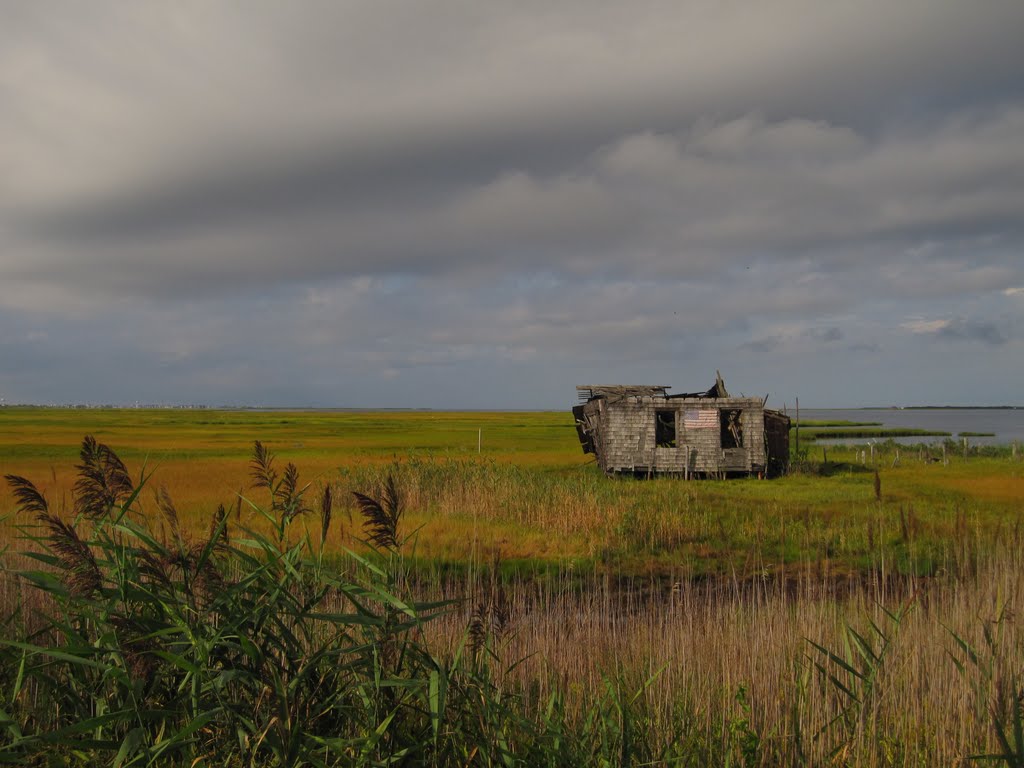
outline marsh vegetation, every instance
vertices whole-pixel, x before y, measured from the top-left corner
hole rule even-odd
[[[331,438],[338,425],[277,424],[278,460],[265,446],[235,444],[251,424],[237,426],[165,425],[166,454],[116,416],[130,449],[116,453],[100,441],[4,456],[6,527],[0,665],[1,759],[29,764],[432,765],[776,765],[780,764],[945,765],[987,756],[1005,765],[1020,765],[1024,652],[1021,537],[1024,466],[1009,450],[952,454],[943,462],[923,448],[892,467],[895,445],[868,467],[853,450],[831,449],[829,462],[798,461],[791,476],[775,481],[704,482],[608,480],[571,453],[573,434],[551,415],[508,414],[488,426],[489,453],[476,454],[475,414],[445,417],[448,426],[466,419],[464,449],[415,446],[396,452],[397,433],[441,441],[424,414],[358,415],[373,426]],[[320,458],[309,475],[302,458]]]

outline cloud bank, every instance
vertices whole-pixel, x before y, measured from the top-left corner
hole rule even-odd
[[[1024,363],[1019,290],[1024,283],[1024,61],[1018,52],[1024,7],[1014,2],[943,8],[931,2],[822,4],[771,2],[757,5],[642,2],[478,7],[444,2],[412,7],[366,2],[302,5],[207,3],[164,8],[97,3],[83,9],[45,2],[11,11],[0,37],[0,320],[0,395],[11,401],[151,401],[302,405],[477,407],[561,407],[579,381],[671,383],[693,389],[720,367],[733,389],[765,389],[814,404],[1015,401]],[[953,348],[962,364],[938,377]]]

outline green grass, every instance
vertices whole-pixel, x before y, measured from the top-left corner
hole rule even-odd
[[[819,439],[852,439],[910,437],[925,437],[929,436],[942,437],[952,436],[950,432],[915,428],[891,427],[877,427],[868,429],[861,427],[839,428],[828,428],[822,427],[804,428],[801,424],[800,433],[801,441],[813,441]],[[795,440],[795,427],[791,431],[791,443]]]
[[[125,458],[171,459],[203,450],[205,456],[244,462],[254,438],[283,447],[302,459],[382,459],[392,455],[477,454],[478,431],[482,431],[482,453],[523,462],[580,463],[578,450],[571,413],[419,412],[326,412],[97,409],[20,408],[0,408],[0,459],[35,457],[74,461],[76,443],[82,434],[92,434],[112,444],[122,445]]]

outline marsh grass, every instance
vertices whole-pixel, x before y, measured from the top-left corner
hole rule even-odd
[[[808,568],[862,576],[883,570],[926,576],[973,567],[975,553],[1009,537],[1019,542],[1024,480],[1016,463],[979,459],[948,466],[909,461],[894,469],[835,462],[776,481],[740,480],[723,483],[687,483],[667,478],[650,481],[610,480],[593,471],[547,472],[493,461],[415,459],[356,467],[341,473],[340,487],[377,487],[388,474],[398,479],[408,500],[410,525],[419,528],[417,554],[421,559],[456,566],[485,561],[498,549],[508,567],[541,571],[571,567],[579,571],[609,569],[619,574],[680,579],[721,577],[739,572],[741,580],[765,573],[785,579],[795,578]]]
[[[1017,766],[1024,652],[1019,467],[999,457],[878,469],[837,461],[776,482],[697,483],[613,481],[586,470],[547,470],[468,457],[414,456],[353,466],[326,481],[277,464],[263,444],[254,450],[242,493],[230,503],[184,514],[145,474],[136,480],[95,441],[84,446],[68,493],[55,503],[23,476],[9,485],[28,541],[20,541],[3,580],[3,649],[0,653],[0,755],[11,761],[44,764],[388,765],[525,765],[955,765],[975,756]]]
[[[174,498],[182,529],[199,533],[206,530],[211,509],[252,492],[247,464],[254,434],[303,470],[303,478],[316,493],[330,486],[339,502],[335,522],[344,532],[326,542],[327,556],[343,559],[345,547],[359,547],[358,512],[350,493],[377,486],[388,473],[399,477],[408,501],[407,527],[417,530],[417,558],[457,568],[499,547],[507,564],[544,570],[601,563],[630,575],[686,573],[695,576],[757,570],[792,571],[827,559],[830,569],[862,572],[882,565],[933,573],[949,566],[956,553],[951,541],[959,514],[964,516],[970,536],[987,541],[1012,534],[1024,495],[1024,464],[1011,448],[970,447],[966,454],[953,441],[943,464],[940,447],[877,444],[874,463],[861,464],[859,448],[829,447],[827,463],[805,458],[790,476],[769,482],[704,483],[607,481],[579,450],[569,413],[294,413],[290,412],[7,409],[0,413],[0,465],[4,472],[34,478],[59,510],[70,501],[76,476],[73,443],[85,430],[126,447],[118,453],[135,468],[155,473]],[[919,525],[912,546],[900,533],[899,506],[913,505]],[[872,474],[877,468],[885,488],[881,504],[873,497]],[[15,527],[0,525],[0,546],[11,543]],[[477,454],[477,429],[483,429],[483,453]],[[0,488],[0,510],[13,507]],[[153,489],[145,489],[142,500],[150,505]],[[896,450],[901,450],[901,464],[892,466]]]
[[[363,534],[365,547],[339,561],[324,560],[336,510],[329,485],[315,504],[292,464],[278,474],[269,451],[257,443],[250,471],[267,504],[215,510],[202,536],[183,528],[169,492],[156,493],[157,515],[146,514],[140,500],[147,481],[132,483],[122,462],[102,444],[86,440],[67,522],[28,479],[8,477],[21,512],[36,519],[27,556],[38,564],[7,583],[9,615],[0,663],[6,760],[19,762],[143,764],[192,763],[291,765],[475,764],[574,765],[588,764],[767,765],[829,762],[848,765],[936,765],[989,756],[1008,765],[1019,765],[1023,638],[1018,626],[1024,569],[1019,548],[968,538],[965,515],[955,525],[973,553],[949,561],[946,574],[925,577],[879,568],[860,575],[835,574],[821,560],[784,579],[762,567],[705,580],[656,574],[619,579],[595,560],[589,573],[557,568],[548,579],[510,578],[495,549],[455,581],[416,571],[402,553],[419,534],[399,527],[415,503],[456,506],[474,501],[480,483],[490,495],[527,485],[511,516],[532,514],[527,478],[476,466],[477,476],[429,464],[361,478],[347,539]],[[912,547],[919,527],[901,514],[900,539]],[[884,497],[878,488],[869,501],[880,515]]]
[[[800,435],[802,441],[813,441],[821,439],[832,439],[849,440],[869,438],[879,438],[886,439],[898,437],[950,437],[952,432],[914,428],[873,426],[805,427],[801,424]]]

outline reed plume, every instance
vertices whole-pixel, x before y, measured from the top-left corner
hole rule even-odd
[[[180,544],[182,540],[178,513],[168,491],[165,486],[160,486],[157,490],[155,495],[158,508],[170,529],[174,541]]]
[[[256,488],[262,487],[273,490],[277,477],[276,471],[272,469],[273,456],[258,439],[254,444],[253,456],[250,462],[250,467],[253,483],[251,487]]]
[[[398,526],[403,512],[402,501],[396,486],[393,475],[389,474],[384,484],[380,499],[375,499],[367,495],[353,491],[353,495],[364,518],[364,530],[366,530],[369,542],[380,548],[395,550],[399,548]]]
[[[32,482],[23,477],[9,473],[5,478],[15,497],[17,505],[19,511],[33,514],[37,517],[48,515],[48,503],[45,497]]]
[[[226,552],[230,546],[230,538],[228,530],[227,513],[225,506],[220,503],[212,519],[208,538],[212,541],[216,536],[215,550],[219,552]]]
[[[39,521],[49,530],[46,539],[66,577],[66,586],[74,597],[90,597],[98,593],[102,586],[103,578],[96,560],[88,544],[80,538],[75,529],[53,514],[47,513],[39,516]]]
[[[327,484],[321,497],[320,513],[321,525],[321,549],[326,542],[328,536],[332,515],[332,510],[333,502],[331,486]]]
[[[273,489],[273,508],[283,513],[290,519],[310,511],[301,501],[306,488],[299,488],[298,472],[297,468],[293,463],[289,462],[280,481]]]
[[[500,643],[510,631],[512,623],[512,611],[511,604],[503,589],[496,593],[489,595],[488,598],[478,603],[472,612],[467,630],[470,650],[475,655],[486,646],[486,642],[489,637],[496,643]]]
[[[61,569],[67,574],[69,589],[74,596],[87,597],[96,594],[102,585],[102,576],[91,549],[79,536],[76,529],[50,512],[46,499],[32,481],[18,475],[5,475],[4,478],[10,486],[19,511],[34,514],[47,530],[46,539]]]
[[[76,513],[95,519],[102,516],[114,506],[131,495],[134,488],[126,467],[119,457],[107,445],[97,442],[93,436],[85,436],[80,451],[81,464],[77,466],[79,476],[73,488],[75,496],[74,507]]]

